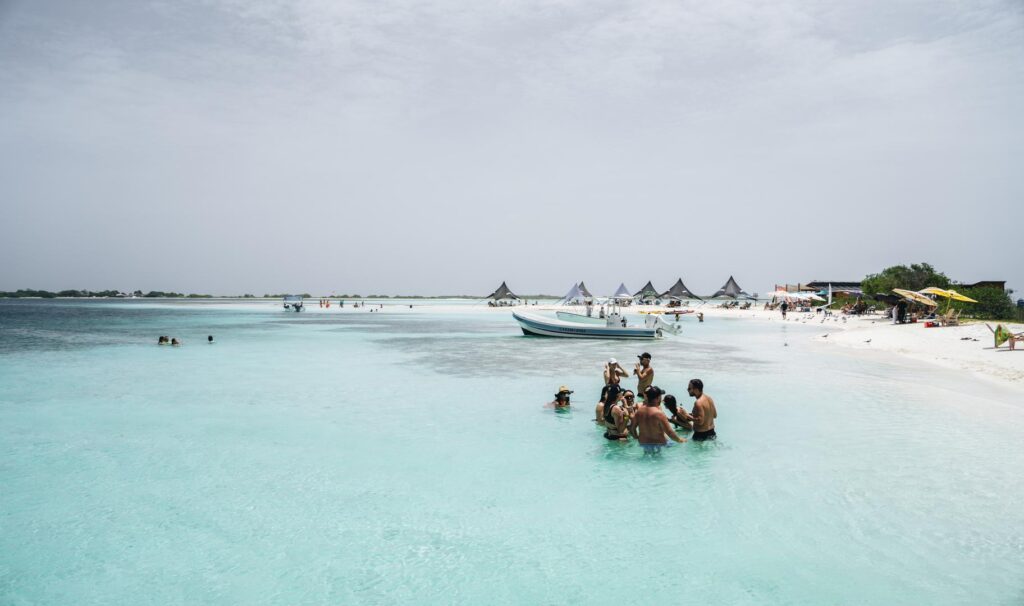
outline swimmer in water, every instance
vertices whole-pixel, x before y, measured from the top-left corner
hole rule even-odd
[[[568,388],[568,386],[562,385],[555,395],[555,400],[547,404],[546,407],[558,410],[566,410],[570,408],[571,404],[570,397],[573,391]]]
[[[667,417],[660,409],[661,399],[664,391],[653,385],[646,390],[644,404],[637,412],[629,433],[640,442],[646,453],[652,454],[660,452],[662,447],[670,446],[672,442],[681,443],[686,441],[675,433]]]

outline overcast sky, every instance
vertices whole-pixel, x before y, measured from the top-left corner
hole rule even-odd
[[[777,281],[855,280],[891,264],[928,261],[960,281],[1002,279],[1024,292],[1024,4],[1021,0],[693,1],[569,0],[530,1],[254,0],[0,0],[0,288],[158,289],[226,294],[247,292],[488,293],[503,279],[517,292],[561,294],[582,278],[594,292],[609,293],[622,281],[635,290],[650,278],[662,289],[680,276],[697,293],[713,292],[732,274],[746,290],[765,292]]]

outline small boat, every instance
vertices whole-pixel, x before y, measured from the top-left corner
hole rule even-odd
[[[301,312],[304,308],[303,299],[300,295],[286,295],[283,300],[283,306],[284,310],[289,311]]]
[[[661,338],[664,328],[655,326],[634,327],[624,325],[624,319],[618,314],[611,314],[600,324],[595,324],[551,318],[527,313],[513,312],[513,316],[520,325],[524,335],[575,338],[610,339],[648,339]]]

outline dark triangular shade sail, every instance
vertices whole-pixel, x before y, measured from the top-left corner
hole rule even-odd
[[[507,286],[505,282],[502,282],[501,286],[486,298],[495,300],[510,299],[520,299],[520,297],[514,294]]]
[[[727,297],[730,298],[749,297],[749,295],[742,290],[731,275],[728,280],[711,298]]]
[[[668,291],[662,293],[661,298],[684,299],[696,299],[700,300],[700,298],[687,288],[680,278]]]
[[[589,298],[593,298],[592,294],[587,288],[582,280],[578,286],[580,291],[583,296]]]
[[[659,296],[657,290],[653,286],[651,281],[648,281],[644,287],[641,290],[634,294],[634,297],[649,298],[656,298]]]

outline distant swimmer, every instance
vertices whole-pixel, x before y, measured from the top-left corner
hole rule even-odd
[[[623,391],[616,385],[609,385],[603,407],[603,419],[606,430],[604,434],[605,438],[611,441],[627,441],[629,437],[628,422],[628,416],[622,401]]]
[[[158,341],[158,345],[165,345],[169,344],[169,340],[168,337],[164,336],[159,336]]]
[[[619,363],[616,358],[610,358],[604,367],[603,371],[604,385],[619,385],[621,379],[627,377],[628,373],[624,369]]]
[[[695,399],[692,415],[694,432],[692,438],[695,441],[715,440],[717,436],[715,429],[715,420],[717,416],[716,406],[712,398],[703,392],[703,382],[699,379],[692,379],[688,386],[688,394]]]
[[[638,356],[640,362],[635,365],[633,373],[638,377],[637,394],[643,399],[646,389],[652,385],[654,377],[654,370],[650,365],[652,357],[650,353],[645,352]]]
[[[181,341],[178,341],[180,340],[176,338],[172,338],[171,341],[171,345],[174,346],[179,346],[181,345]]]
[[[214,342],[214,337],[211,335],[209,335],[208,338],[208,344],[213,344]]]
[[[571,394],[574,393],[568,386],[562,385],[555,395],[555,400],[547,404],[547,407],[557,409],[555,410],[571,408]]]
[[[674,395],[664,395],[663,402],[665,408],[669,411],[668,418],[671,423],[681,430],[690,431],[693,429],[693,423],[692,416],[688,413],[684,409],[680,410],[677,405],[677,400]]]
[[[672,442],[681,443],[686,441],[675,433],[667,417],[660,409],[661,399],[664,391],[653,385],[646,390],[644,401],[644,405],[639,408],[630,429],[631,435],[637,439],[646,452],[651,453],[660,452],[661,447],[670,446]]]
[[[703,312],[698,312],[697,314],[698,320],[701,324],[704,320],[704,316]]]

